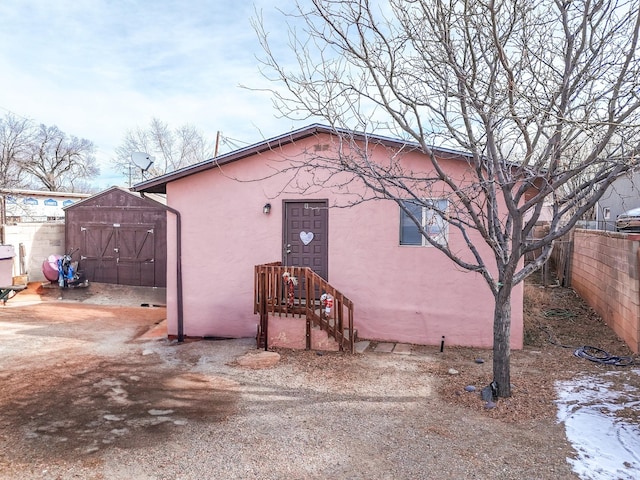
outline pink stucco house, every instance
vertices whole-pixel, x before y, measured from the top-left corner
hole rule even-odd
[[[310,155],[328,154],[338,143],[328,127],[312,125],[138,184],[134,191],[167,194],[168,234],[167,310],[169,335],[192,337],[255,337],[261,325],[260,299],[255,294],[260,285],[256,266],[278,262],[285,267],[294,266],[310,267],[324,283],[319,284],[299,270],[287,272],[301,277],[288,311],[277,313],[274,304],[287,309],[288,283],[282,282],[282,268],[272,276],[263,302],[270,319],[305,324],[304,314],[291,315],[301,305],[313,303],[306,300],[312,290],[318,294],[331,287],[336,303],[332,314],[347,326],[351,317],[359,339],[439,345],[444,335],[446,344],[491,348],[493,340],[493,298],[481,275],[459,269],[438,250],[424,243],[416,229],[392,200],[373,200],[342,208],[359,193],[357,182],[345,183],[342,177],[320,185],[312,180],[323,173],[310,170],[286,170]],[[396,159],[415,171],[423,171],[431,165],[424,155],[401,141],[380,137],[367,137],[372,161],[388,162],[390,153],[404,152]],[[511,348],[522,348],[523,330],[522,285],[515,288],[512,297]],[[441,162],[455,178],[464,179],[469,166],[462,153],[443,150]],[[466,248],[462,238],[443,223],[435,222],[435,235],[439,235],[453,247]],[[281,345],[289,327],[270,322],[269,344]],[[318,311],[325,305],[317,301],[309,308]],[[354,305],[342,319],[342,307]],[[365,137],[355,134],[352,139],[364,141]],[[416,212],[427,218],[430,212]]]

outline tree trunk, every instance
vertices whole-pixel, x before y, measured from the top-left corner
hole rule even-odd
[[[493,349],[493,369],[495,386],[497,389],[497,397],[511,397],[510,368],[510,337],[511,315],[511,291],[503,286],[495,297],[494,324]]]

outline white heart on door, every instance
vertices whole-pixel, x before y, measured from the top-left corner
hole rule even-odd
[[[307,232],[301,231],[299,236],[304,245],[308,245],[313,240],[314,236],[313,232]]]

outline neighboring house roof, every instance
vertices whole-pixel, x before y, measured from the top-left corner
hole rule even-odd
[[[0,195],[8,195],[31,196],[63,197],[66,198],[87,198],[91,196],[91,194],[85,193],[72,192],[50,191],[47,190],[43,191],[36,190],[18,189],[5,189],[1,188],[0,191]]]
[[[45,222],[62,220],[64,217],[64,207],[71,205],[91,196],[87,193],[31,190],[23,189],[0,189],[0,195],[3,199],[0,215],[4,222],[8,219],[12,222],[28,223],[31,222]]]
[[[131,191],[127,189],[117,186],[112,186],[112,187],[90,196],[88,196],[82,200],[77,202],[72,205],[67,206],[62,209],[66,210],[68,208],[72,208],[94,199],[94,198],[105,194],[114,190],[117,190],[130,195],[140,198],[147,198],[162,204],[162,205],[166,205],[166,196],[158,194],[149,194],[145,193],[144,196],[137,192]]]
[[[355,140],[366,140],[370,142],[399,149],[404,148],[408,150],[419,150],[420,146],[417,142],[411,142],[378,135],[364,133],[330,127],[318,124],[313,124],[302,128],[213,158],[177,170],[134,185],[131,190],[138,192],[153,193],[166,193],[166,187],[167,183],[207,170],[223,165],[257,154],[272,150],[314,135],[323,134],[338,134],[351,137]],[[456,157],[469,157],[469,153],[439,147],[433,149],[441,154],[449,154]]]

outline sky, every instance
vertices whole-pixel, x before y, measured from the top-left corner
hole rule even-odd
[[[279,135],[308,124],[280,118],[273,106],[270,92],[253,90],[274,86],[261,75],[257,59],[263,52],[249,20],[259,11],[273,28],[269,32],[276,48],[282,48],[285,56],[287,30],[277,7],[291,5],[288,0],[190,0],[157,0],[153,2],[130,0],[1,0],[0,8],[0,118],[10,113],[50,126],[56,125],[66,134],[88,139],[95,144],[101,175],[93,184],[101,190],[115,184],[126,185],[126,178],[109,167],[117,146],[122,143],[127,130],[147,126],[154,116],[175,128],[187,124],[195,126],[213,143],[218,130],[225,141],[221,146],[221,153]]]

